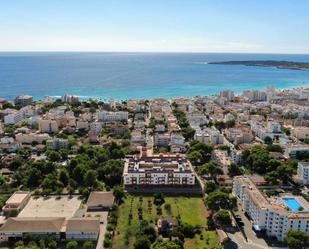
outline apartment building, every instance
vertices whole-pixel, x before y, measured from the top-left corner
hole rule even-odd
[[[202,130],[196,130],[196,132],[194,138],[195,140],[206,143],[215,145],[224,143],[224,137],[217,129],[213,128],[206,128]]]
[[[128,112],[124,111],[114,112],[101,111],[97,113],[97,117],[98,121],[107,122],[128,121]]]
[[[67,149],[69,144],[68,145],[68,140],[66,139],[59,138],[55,138],[53,139],[47,140],[46,143],[46,147],[55,149],[59,150],[57,149]]]
[[[298,162],[297,175],[297,177],[300,183],[304,185],[309,185],[309,162]]]
[[[51,138],[50,137],[47,133],[39,134],[41,133],[31,133],[27,134],[21,133],[19,133],[15,135],[15,137],[16,141],[23,144],[32,144],[34,142],[41,144],[45,141]]]
[[[33,101],[33,97],[29,95],[19,95],[21,96],[17,96],[15,99],[15,105],[19,105],[24,106],[31,105]]]
[[[40,132],[45,133],[55,133],[59,131],[59,127],[57,121],[54,119],[44,119],[42,118],[38,120],[39,128]]]
[[[243,211],[247,213],[252,220],[253,228],[256,230],[264,230],[268,236],[277,238],[279,241],[283,241],[286,235],[289,230],[298,230],[309,234],[309,204],[302,196],[294,196],[289,194],[276,197],[269,198],[264,195],[251,179],[249,176],[238,176],[234,177],[233,186],[233,194],[238,197]]]
[[[128,187],[137,185],[160,186],[193,186],[195,183],[195,175],[192,168],[190,161],[183,156],[177,155],[157,155],[153,156],[143,156],[126,158],[125,163],[123,176],[124,184]]]
[[[160,147],[167,147],[169,145],[170,141],[170,134],[168,133],[165,133],[161,134],[155,134],[154,139],[154,145]]]
[[[24,115],[20,111],[16,111],[16,112],[8,114],[9,115],[4,116],[4,123],[7,124],[15,124],[23,120],[24,119]]]
[[[234,144],[236,145],[246,143],[251,143],[254,138],[252,132],[249,128],[243,127],[236,128],[238,127],[234,128],[230,128],[225,130],[226,137]]]
[[[288,158],[296,158],[300,155],[304,153],[309,153],[309,145],[305,144],[287,144],[289,145],[285,145],[284,150],[284,156]]]

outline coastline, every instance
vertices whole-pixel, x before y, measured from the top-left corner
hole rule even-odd
[[[67,94],[73,95],[78,97],[78,98],[83,101],[92,100],[90,99],[97,101],[118,101],[139,100],[145,99],[149,100],[162,98],[165,99],[190,98],[207,96],[211,96],[218,95],[221,91],[228,90],[232,90],[234,91],[236,95],[241,95],[244,90],[262,90],[266,88],[264,87],[258,87],[252,88],[254,87],[250,88],[247,88],[239,91],[235,91],[232,89],[222,89],[219,91],[207,94],[199,95],[181,95],[166,97],[167,96],[159,97],[161,96],[157,97],[156,96],[148,98],[139,97],[133,98],[114,98],[110,97],[90,96],[84,96],[76,95],[73,93],[68,92]],[[276,90],[282,91],[298,89],[302,89],[309,88],[309,81],[306,85],[289,87],[285,87],[281,88],[276,87]],[[57,99],[61,98],[61,95],[47,95],[43,96],[33,96],[34,100],[36,101],[40,101],[48,97],[52,98]],[[8,100],[12,100],[14,99],[10,99]],[[271,85],[268,86],[271,87]]]

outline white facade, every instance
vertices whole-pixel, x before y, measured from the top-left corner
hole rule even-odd
[[[247,213],[250,217],[252,219],[253,225],[262,230],[265,230],[268,236],[276,237],[279,241],[283,241],[287,232],[292,229],[302,231],[308,234],[309,232],[309,203],[303,198],[299,196],[284,196],[276,198],[267,198],[256,186],[248,176],[238,176],[234,178],[233,185],[233,194],[239,198],[243,211]],[[293,199],[299,203],[303,210],[291,210],[284,200],[287,199]]]
[[[301,184],[305,185],[309,185],[309,163],[307,162],[298,162],[297,174],[298,178],[299,179]]]
[[[144,185],[177,185],[182,186],[195,184],[195,175],[192,168],[191,163],[186,159],[182,157],[172,156],[153,156],[155,157],[135,158],[126,158],[125,164],[123,178],[125,186]]]
[[[217,129],[213,128],[207,128],[203,130],[197,130],[195,134],[195,140],[206,143],[215,145],[224,143],[224,137]]]
[[[4,123],[7,124],[15,124],[23,120],[24,118],[23,114],[21,112],[17,112],[15,113],[9,114],[4,117]]]
[[[46,146],[50,148],[57,149],[67,149],[68,147],[68,141],[67,139],[55,138],[54,139],[48,140],[46,142]]]
[[[123,121],[127,121],[128,119],[128,112],[122,111],[116,112],[112,112],[102,111],[97,113],[97,117],[99,121],[108,122]]]

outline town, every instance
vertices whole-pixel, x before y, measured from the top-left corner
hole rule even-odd
[[[263,90],[246,90],[239,94],[227,89],[214,95],[187,98],[126,100],[126,101],[83,99],[66,93],[59,99],[51,97],[36,101],[30,95],[21,95],[12,100],[0,99],[0,209],[0,248],[12,248],[123,249],[168,249],[271,248],[275,247],[308,248],[309,241],[309,89],[301,88],[278,90],[271,86]]]

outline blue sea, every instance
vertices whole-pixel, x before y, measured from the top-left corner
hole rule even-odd
[[[72,52],[49,52],[25,53],[0,53],[0,98],[14,99],[15,95],[26,94],[33,95],[35,99],[41,99],[47,96],[60,96],[65,93],[77,95],[83,98],[116,99],[121,100],[140,98],[172,97],[206,95],[217,93],[224,89],[231,89],[237,92],[247,89],[262,89],[268,86],[274,86],[280,89],[298,87],[309,87],[309,71],[288,70],[265,67],[248,67],[239,65],[211,65],[207,62],[233,60],[286,60],[304,62],[309,62],[309,55],[247,54],[201,53],[154,53]]]

